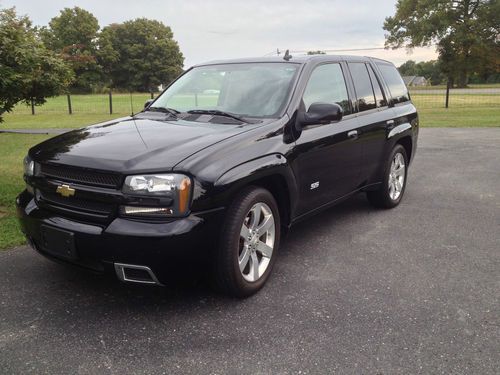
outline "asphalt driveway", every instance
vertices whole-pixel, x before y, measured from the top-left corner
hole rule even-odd
[[[372,209],[361,195],[296,227],[285,241],[272,278],[258,295],[243,301],[228,299],[212,293],[205,285],[162,288],[124,285],[108,277],[98,276],[52,263],[25,247],[0,252],[0,373],[89,373],[138,374],[166,373],[360,373],[371,374],[416,373],[497,374],[500,367],[500,134],[498,129],[422,129],[416,160],[410,170],[409,183],[404,200],[397,209],[386,211]]]

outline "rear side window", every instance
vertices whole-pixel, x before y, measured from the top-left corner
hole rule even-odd
[[[336,103],[342,107],[344,115],[351,113],[346,84],[340,64],[334,63],[321,65],[315,68],[310,77],[303,96],[303,100],[306,111],[309,109],[310,105],[316,102],[331,103]]]
[[[393,100],[395,104],[405,102],[410,100],[408,91],[406,86],[404,82],[396,68],[392,65],[384,64],[377,64],[381,72],[383,78],[386,83],[387,84]]]
[[[378,80],[375,75],[375,74],[371,65],[367,65],[373,89],[374,89],[375,96],[377,104],[377,107],[381,107],[386,106],[388,105],[386,100],[384,96]]]
[[[365,63],[349,63],[349,68],[351,72],[356,93],[359,111],[363,111],[372,109],[376,108],[376,104],[375,97],[372,86],[368,71]]]

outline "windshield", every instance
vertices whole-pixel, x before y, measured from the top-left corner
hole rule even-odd
[[[276,117],[282,110],[285,105],[293,84],[299,65],[290,63],[248,63],[243,64],[227,64],[196,67],[189,71],[172,84],[154,103],[152,108],[159,107],[168,108],[182,112],[197,110],[215,110],[241,116],[254,117]]]

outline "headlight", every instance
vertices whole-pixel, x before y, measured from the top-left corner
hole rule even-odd
[[[27,155],[24,159],[24,174],[27,176],[33,176],[34,174],[35,164],[33,160]]]
[[[137,206],[133,205],[127,206],[122,206],[120,210],[123,215],[135,216],[166,217],[183,216],[188,212],[191,198],[191,180],[188,176],[180,174],[153,174],[149,175],[142,175],[128,176],[125,180],[123,192],[127,194],[154,197],[172,198],[172,204],[168,206]]]

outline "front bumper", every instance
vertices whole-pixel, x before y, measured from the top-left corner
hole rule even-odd
[[[22,230],[33,248],[43,255],[54,260],[78,265],[99,272],[114,271],[116,263],[145,266],[152,270],[162,284],[167,282],[171,275],[181,271],[185,265],[191,269],[206,262],[217,241],[223,214],[223,208],[197,213],[193,213],[187,217],[166,222],[149,222],[132,220],[116,217],[110,224],[80,222],[60,215],[37,206],[34,197],[29,192],[25,191],[16,198],[17,211]],[[76,257],[72,259],[51,255],[42,245],[41,225],[48,226],[73,233]]]

